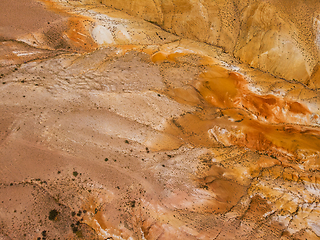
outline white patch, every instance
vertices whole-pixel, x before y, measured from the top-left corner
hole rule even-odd
[[[180,47],[178,47],[172,52],[175,53],[186,53],[193,54],[197,54],[197,52],[193,50],[188,49]]]
[[[26,56],[36,54],[41,52],[24,52],[16,51],[12,51],[12,53],[13,53],[19,57],[22,56]]]
[[[92,31],[92,36],[95,41],[96,42],[101,45],[104,44],[110,44],[114,43],[113,35],[112,35],[111,31],[107,28],[103,26],[99,25],[95,27],[94,28]]]
[[[269,51],[268,51],[261,53],[260,56],[267,55],[269,54]]]
[[[312,184],[306,184],[305,187],[307,191],[315,196],[320,197],[320,190],[318,184],[310,183]]]
[[[320,21],[317,17],[315,18],[314,19],[314,31],[316,36],[315,41],[315,42],[319,50],[320,48]]]
[[[274,216],[272,219],[282,224],[286,227],[288,227],[290,222],[292,219],[292,218],[288,213],[287,215],[281,216],[282,215]]]
[[[240,67],[232,65],[229,65],[230,70],[235,71],[241,73],[239,71],[241,70]]]
[[[319,236],[320,236],[320,227],[319,223],[315,223],[315,222],[308,221],[308,224],[316,235]]]
[[[131,36],[129,34],[127,30],[124,26],[121,25],[117,27],[118,31],[122,33],[128,40],[131,40]]]

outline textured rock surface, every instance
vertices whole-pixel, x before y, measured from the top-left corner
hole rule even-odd
[[[29,16],[32,27],[23,22],[4,23],[1,29],[10,29],[10,37],[1,32],[0,69],[0,239],[224,239],[320,239],[319,225],[320,133],[319,129],[320,97],[317,87],[319,72],[318,67],[309,80],[313,66],[317,63],[316,35],[304,35],[303,28],[317,29],[317,23],[303,22],[306,15],[314,17],[315,11],[308,5],[279,2],[256,2],[192,1],[130,1],[124,6],[122,1],[103,2],[156,23],[178,35],[174,35],[151,23],[92,1],[62,1],[25,2],[24,8],[11,9],[11,15],[24,15],[23,9],[36,9],[44,15]],[[220,28],[215,34],[192,23],[201,23]],[[48,25],[42,25],[42,17],[55,19]],[[246,63],[283,77],[276,77],[264,71],[250,67]],[[311,86],[288,80],[292,78],[306,82]],[[210,44],[223,46],[228,53]],[[239,56],[240,61],[233,57],[232,52]],[[288,13],[289,19],[284,17],[284,11]]]
[[[160,26],[164,29],[174,34],[221,47],[227,52],[232,54],[243,62],[247,63],[251,66],[289,80],[295,79],[308,84],[313,70],[319,59],[319,1],[289,1],[285,0],[277,1],[239,1],[235,0],[221,1],[207,0],[203,1],[179,0],[157,1],[147,0],[142,1],[132,0],[126,2],[102,0],[102,4],[139,16]]]

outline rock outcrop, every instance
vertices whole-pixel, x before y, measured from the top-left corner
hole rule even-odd
[[[155,23],[165,30],[182,37],[189,38],[223,48],[227,52],[233,55],[251,66],[289,80],[296,80],[308,84],[314,68],[319,60],[319,43],[318,10],[320,6],[318,1],[311,1],[307,3],[300,1],[291,2],[286,0],[278,1],[238,1],[234,0],[222,1],[215,1],[209,0],[203,1],[183,0],[157,1],[149,0],[141,1],[133,0],[124,2],[103,0],[101,2],[107,6],[115,8]]]

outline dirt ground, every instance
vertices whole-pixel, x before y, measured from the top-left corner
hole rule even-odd
[[[218,47],[172,34],[149,22],[93,1],[35,1],[1,0],[0,6],[0,239],[237,239],[320,239],[319,215],[319,154],[320,148],[319,115],[319,95],[317,90],[296,81],[289,81],[251,67],[228,54]]]

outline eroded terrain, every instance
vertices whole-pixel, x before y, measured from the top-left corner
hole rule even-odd
[[[148,22],[93,1],[29,1],[20,10],[18,1],[11,1],[11,20],[1,26],[0,71],[0,164],[0,239],[253,239],[318,239],[320,235],[319,170],[320,133],[319,124],[319,92],[314,84],[306,84],[305,71],[299,81],[276,77],[273,70],[267,71],[250,67],[222,49],[208,44],[199,37],[197,41],[185,38],[188,34],[181,33],[174,35],[153,24],[158,22],[152,19]],[[26,16],[30,23],[14,21],[14,15]],[[288,73],[287,64],[281,77]]]

